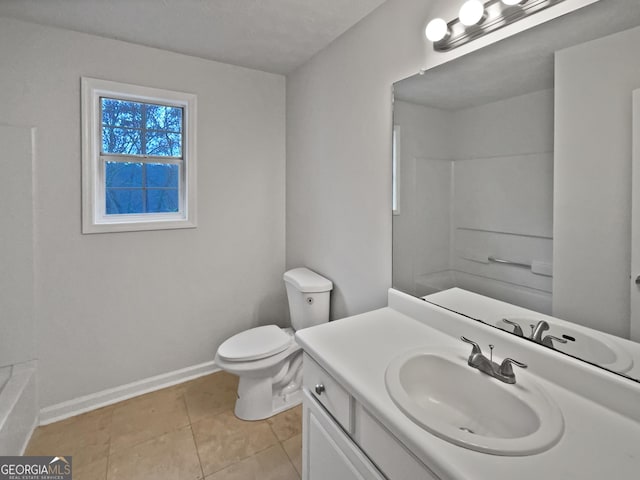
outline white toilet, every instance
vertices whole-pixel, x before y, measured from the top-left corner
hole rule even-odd
[[[238,396],[235,407],[236,417],[246,420],[257,420],[264,419],[290,408],[300,403],[302,398],[301,384],[302,378],[302,351],[294,339],[294,331],[328,322],[329,318],[329,297],[333,286],[331,281],[306,268],[297,268],[285,272],[284,276],[290,312],[292,328],[282,329],[275,325],[257,327],[237,334],[223,342],[217,350],[215,361],[216,365],[228,372],[239,376]]]

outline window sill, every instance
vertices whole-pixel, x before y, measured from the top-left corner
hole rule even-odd
[[[197,222],[190,220],[181,220],[170,219],[166,220],[132,221],[128,222],[120,220],[113,223],[87,223],[83,224],[82,234],[108,233],[129,232],[139,231],[162,230],[174,229],[197,228]]]

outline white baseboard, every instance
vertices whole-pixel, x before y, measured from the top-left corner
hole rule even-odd
[[[45,425],[65,419],[70,417],[147,393],[168,387],[209,374],[220,371],[213,361],[170,372],[91,394],[40,409],[40,425]]]

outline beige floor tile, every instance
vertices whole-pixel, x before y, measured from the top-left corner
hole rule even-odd
[[[62,456],[73,456],[73,468],[79,468],[108,456],[113,413],[114,409],[110,407],[105,407],[97,410],[38,428],[34,433],[26,450],[25,455]]]
[[[107,476],[107,480],[156,480],[160,479],[175,480],[194,480],[202,478],[202,474],[191,428],[188,426],[142,443],[110,457]]]
[[[228,467],[210,476],[206,476],[206,480],[298,480],[299,476],[280,445],[280,443],[268,448],[268,449]]]
[[[216,415],[228,410],[233,410],[237,395],[238,377],[224,372],[218,372],[213,374],[185,383],[183,389],[189,416],[192,423],[196,422],[207,416]]]
[[[188,425],[189,421],[183,396],[181,389],[169,388],[131,399],[114,406],[111,434],[111,444],[110,453],[113,454],[138,444]]]
[[[106,480],[108,459],[106,457],[90,463],[76,468],[75,463],[75,458],[73,458],[73,473],[72,471],[73,480]]]
[[[284,441],[302,432],[302,406],[300,405],[276,415],[268,419],[267,420],[276,435],[280,441]]]
[[[299,434],[281,443],[285,451],[299,475],[302,476],[302,434]]]
[[[232,412],[226,412],[219,415],[205,418],[192,426],[200,458],[205,475],[213,473],[269,447],[279,442],[266,421],[249,422],[237,419]]]

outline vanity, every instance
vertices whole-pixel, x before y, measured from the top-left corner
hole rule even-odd
[[[640,41],[640,3],[636,0],[600,0],[393,84],[393,275],[387,307],[297,332],[296,337],[304,352],[303,479],[476,480],[635,480],[640,478],[640,63],[636,48]]]
[[[296,337],[304,350],[303,479],[374,479],[405,480],[522,479],[637,479],[640,471],[640,384],[608,373],[599,368],[531,343],[523,343],[509,333],[483,324],[418,298],[390,289],[388,296],[388,307],[297,332]],[[410,394],[444,400],[463,413],[461,417],[484,430],[474,432],[470,423],[461,424],[460,435],[444,431],[455,415],[450,416],[436,404],[422,406],[436,415],[424,417],[425,425],[408,415],[389,387],[395,364],[411,370],[411,361],[417,361],[419,368],[404,372],[404,381]],[[466,364],[472,347],[459,339],[460,332],[477,343],[488,357],[488,344],[493,345],[493,358],[500,362],[508,357],[528,365],[526,369],[513,368],[517,383],[510,386]],[[522,402],[541,402],[548,411],[531,415],[510,405],[498,392],[508,392],[510,388],[523,390]],[[543,439],[535,438],[519,451],[507,451],[525,437],[533,437],[541,429],[549,429]],[[420,385],[420,375],[425,375],[425,382],[433,391],[411,391],[412,386]],[[414,360],[430,353],[446,361]],[[532,399],[526,395],[533,390],[541,396]],[[442,385],[454,385],[445,393]]]

